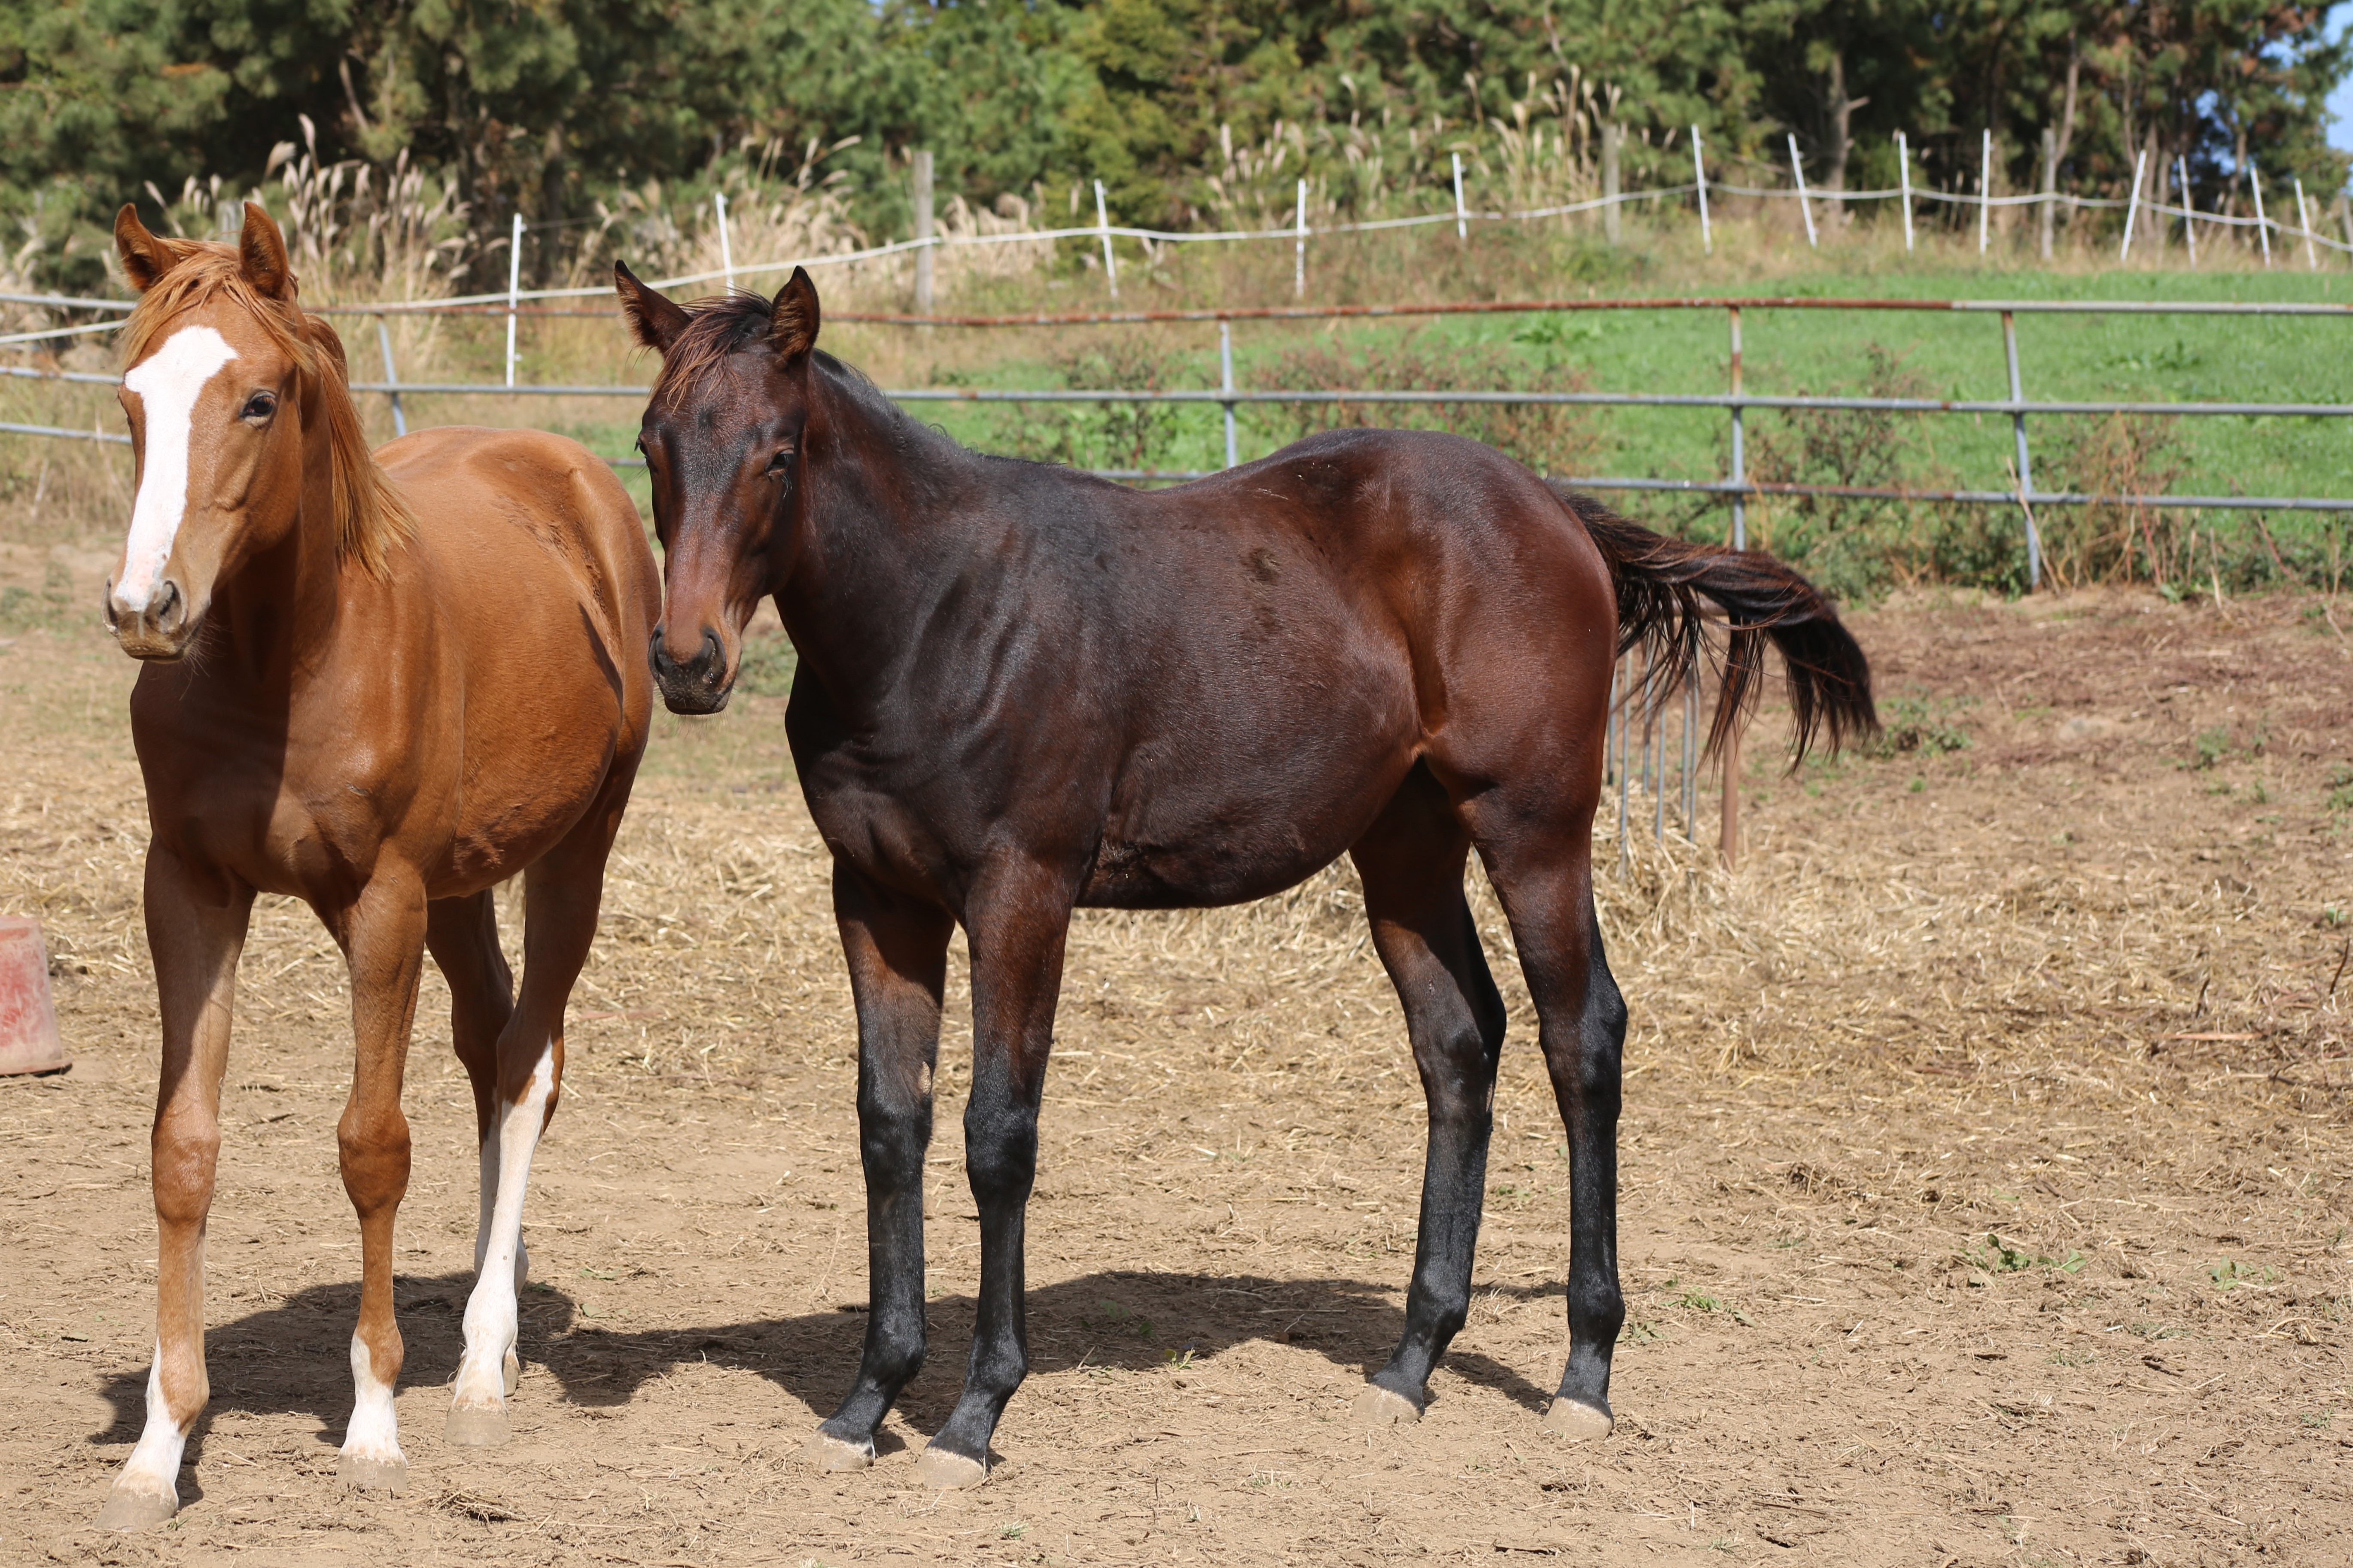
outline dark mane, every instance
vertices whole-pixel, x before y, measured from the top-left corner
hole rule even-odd
[[[690,320],[666,353],[652,396],[675,406],[699,391],[723,360],[765,338],[772,329],[775,305],[770,298],[741,289],[693,301],[683,307]],[[908,417],[860,372],[821,349],[812,351],[812,360],[872,412],[888,413],[900,420]]]

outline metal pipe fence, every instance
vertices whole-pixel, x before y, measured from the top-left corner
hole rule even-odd
[[[1216,405],[1223,412],[1225,468],[1239,465],[1236,411],[1243,405],[1345,406],[1547,405],[1722,410],[1730,423],[1729,470],[1718,478],[1566,476],[1579,489],[1720,497],[1731,509],[1730,542],[1746,548],[1746,504],[1762,497],[1825,497],[2018,508],[2029,585],[2040,586],[2042,553],[2033,511],[2043,505],[2353,512],[2353,497],[2095,492],[2035,488],[2029,420],[2071,416],[2353,417],[2353,403],[2030,399],[2018,340],[2019,316],[2072,315],[2271,317],[2353,317],[2353,305],[2306,303],[1856,299],[1783,297],[1700,297],[1088,311],[958,316],[836,311],[831,319],[892,326],[1006,329],[1213,322],[1220,329],[1218,385],[1182,389],[915,387],[885,391],[901,404]],[[1251,389],[1237,383],[1231,332],[1236,321],[1345,320],[1634,310],[1724,311],[1729,331],[1726,391],[1716,393],[1553,392],[1524,390]],[[1743,314],[1785,310],[1942,312],[1994,316],[2001,328],[2006,396],[1970,399],[1786,395],[1750,392],[1744,384]],[[1754,409],[2007,416],[2016,453],[2006,488],[1927,489],[1761,481],[1746,473],[1745,416]],[[1631,797],[1647,794],[1653,836],[1665,834],[1671,795],[1683,832],[1696,838],[1701,692],[1694,684],[1664,708],[1641,702],[1648,677],[1638,659],[1617,677],[1608,778],[1617,792],[1622,861]],[[350,383],[353,393],[387,398],[396,431],[407,430],[407,400],[422,397],[644,398],[647,385],[406,381],[398,375],[386,323],[394,307],[350,306],[334,313],[373,315],[385,375]],[[1738,735],[1722,761],[1722,850],[1728,862],[1738,854]],[[0,422],[0,434],[129,445],[129,437],[100,428]],[[82,385],[118,385],[115,374],[0,364],[0,376]],[[1208,477],[1216,469],[1100,468],[1100,477],[1143,482],[1179,482]],[[76,308],[121,308],[120,302],[64,297],[0,295],[0,300]],[[520,291],[484,314],[521,314]],[[642,467],[642,458],[607,458],[617,468]]]

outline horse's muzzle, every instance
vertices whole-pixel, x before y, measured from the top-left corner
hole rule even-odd
[[[132,605],[118,594],[112,582],[108,583],[103,605],[104,622],[126,654],[143,660],[171,661],[183,657],[194,637],[196,620],[188,614],[186,595],[177,582],[168,577],[157,584],[143,605]]]
[[[695,654],[682,659],[672,658],[667,651],[664,630],[658,626],[649,641],[650,667],[668,708],[674,713],[695,715],[716,713],[725,708],[732,694],[732,681],[723,647],[716,630],[706,628]]]

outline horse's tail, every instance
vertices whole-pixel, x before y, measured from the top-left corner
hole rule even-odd
[[[1804,578],[1767,554],[1667,538],[1623,519],[1599,501],[1547,480],[1558,499],[1580,521],[1609,564],[1617,596],[1620,655],[1641,644],[1649,655],[1642,699],[1655,702],[1694,676],[1706,648],[1701,595],[1723,606],[1730,627],[1721,691],[1706,743],[1711,753],[1721,747],[1756,696],[1763,640],[1768,638],[1783,658],[1793,719],[1793,761],[1802,758],[1820,738],[1833,753],[1849,741],[1878,731],[1867,658],[1828,600]]]

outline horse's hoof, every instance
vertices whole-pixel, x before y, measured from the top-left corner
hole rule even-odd
[[[1545,1419],[1545,1427],[1572,1442],[1596,1440],[1608,1436],[1614,1426],[1614,1417],[1608,1409],[1561,1395],[1554,1400]]]
[[[508,1417],[503,1405],[454,1405],[448,1414],[444,1438],[452,1445],[470,1447],[491,1447],[504,1445],[509,1439]]]
[[[176,1497],[168,1493],[130,1489],[118,1483],[111,1491],[96,1521],[100,1529],[128,1531],[148,1529],[174,1518],[179,1508]]]
[[[338,1478],[347,1487],[364,1491],[397,1492],[407,1489],[407,1468],[404,1458],[387,1459],[345,1454],[339,1457]]]
[[[1359,1424],[1381,1426],[1419,1422],[1422,1414],[1421,1408],[1406,1397],[1378,1384],[1371,1384],[1361,1392],[1354,1403],[1353,1413]]]
[[[519,1386],[521,1365],[519,1355],[511,1348],[503,1357],[502,1371],[502,1394],[505,1398],[513,1398]]]
[[[986,1479],[987,1472],[984,1462],[941,1447],[935,1444],[927,1447],[918,1458],[915,1474],[920,1484],[936,1489],[957,1489],[979,1485]]]
[[[871,1467],[874,1458],[874,1448],[871,1440],[861,1445],[835,1437],[820,1430],[812,1434],[802,1447],[802,1458],[822,1472],[843,1472],[862,1470]]]

